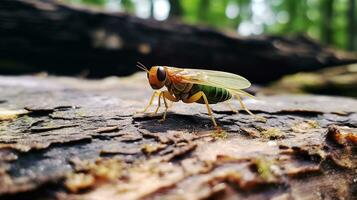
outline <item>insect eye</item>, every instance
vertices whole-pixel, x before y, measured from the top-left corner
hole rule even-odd
[[[157,77],[159,81],[164,81],[166,78],[166,72],[164,68],[163,67],[159,67],[157,71]]]

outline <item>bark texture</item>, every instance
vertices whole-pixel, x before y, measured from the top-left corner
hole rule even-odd
[[[356,155],[357,139],[357,103],[356,99],[322,96],[280,95],[259,97],[259,100],[245,100],[246,105],[255,113],[266,118],[266,122],[258,121],[243,111],[238,114],[232,112],[223,104],[213,105],[214,115],[225,132],[218,133],[214,131],[204,105],[175,103],[170,109],[167,120],[162,124],[157,121],[158,117],[134,113],[143,108],[152,92],[145,79],[146,75],[142,73],[126,78],[110,78],[94,81],[70,78],[46,77],[0,77],[0,182],[0,199],[179,199],[230,199],[235,198],[258,199],[355,199],[357,195],[356,171],[357,161]],[[233,106],[239,107],[237,102],[232,102]]]

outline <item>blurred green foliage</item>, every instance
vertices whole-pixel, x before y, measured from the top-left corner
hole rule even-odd
[[[264,33],[278,35],[305,34],[326,44],[334,46],[342,49],[357,50],[357,5],[356,0],[63,0],[72,3],[77,3],[101,6],[104,8],[121,12],[128,12],[143,17],[150,17],[155,18],[155,8],[159,14],[167,12],[167,16],[162,17],[161,14],[160,20],[166,19],[170,20],[180,20],[190,24],[203,24],[226,30],[236,30],[241,35],[255,35]],[[169,4],[169,10],[164,6],[162,4]],[[140,15],[146,10],[148,15]]]

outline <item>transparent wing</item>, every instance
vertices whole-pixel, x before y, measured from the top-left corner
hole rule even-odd
[[[193,69],[185,69],[170,67],[168,67],[170,71],[171,71],[177,76],[181,78],[183,83],[189,83],[206,85],[210,86],[223,88],[227,89],[231,91],[242,92],[241,89],[249,88],[251,84],[248,80],[241,76],[234,74],[226,72],[209,70]]]

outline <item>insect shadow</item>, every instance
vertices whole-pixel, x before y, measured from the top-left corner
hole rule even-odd
[[[206,131],[214,128],[210,119],[206,116],[202,116],[198,114],[192,115],[176,114],[178,113],[168,112],[166,120],[162,122],[158,121],[163,117],[160,115],[152,116],[145,114],[139,117],[133,117],[133,121],[135,125],[136,125],[140,128],[145,129],[151,132],[166,132],[170,130],[181,131],[188,131],[192,132],[201,131]]]

